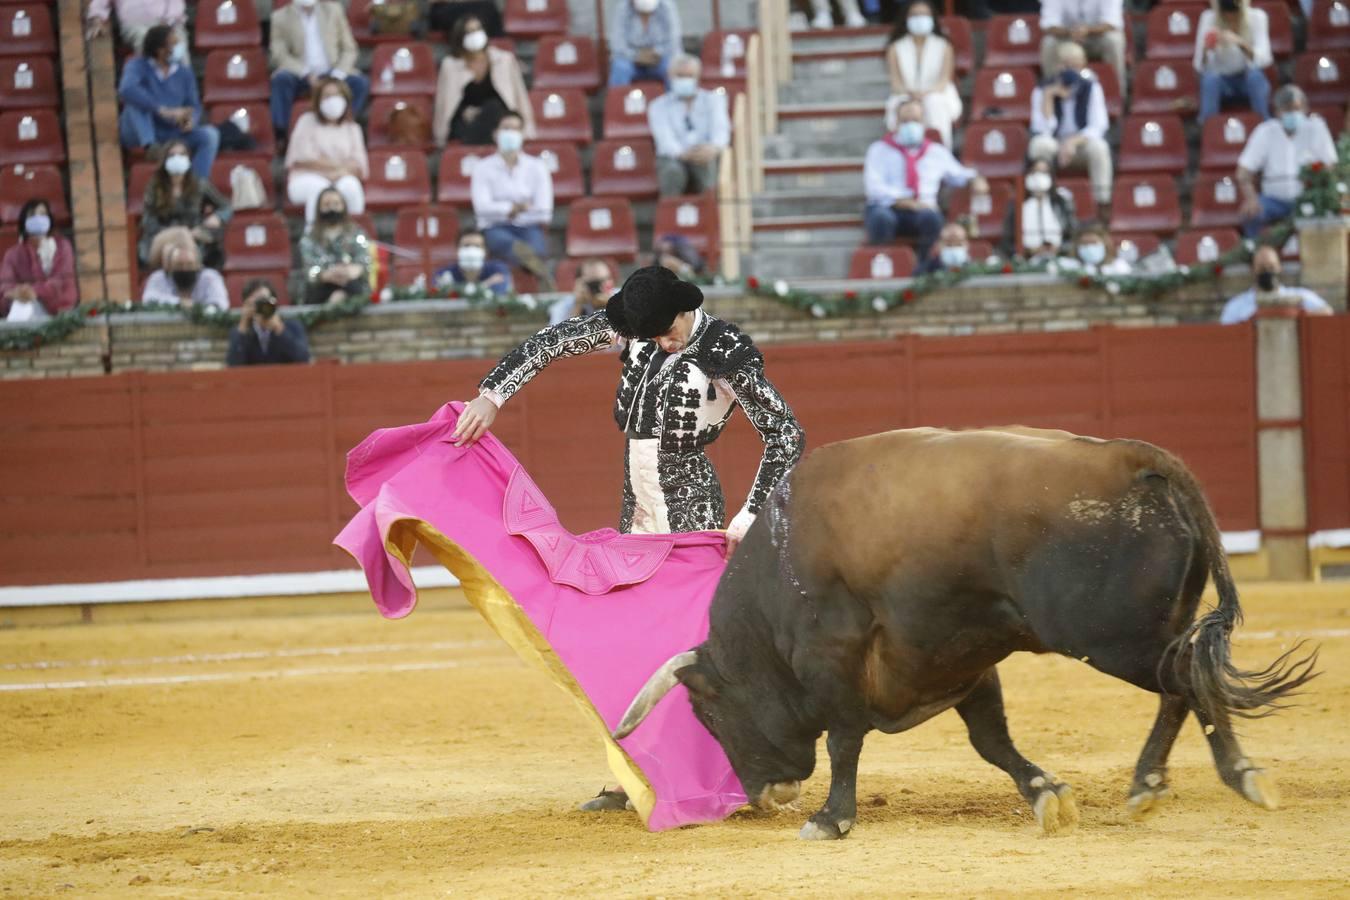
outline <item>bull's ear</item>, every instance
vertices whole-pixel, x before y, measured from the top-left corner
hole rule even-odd
[[[685,685],[690,693],[711,699],[717,695],[717,691],[707,673],[701,670],[697,662],[676,670],[675,675],[680,682]]]

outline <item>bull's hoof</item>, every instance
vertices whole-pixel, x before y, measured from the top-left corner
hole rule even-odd
[[[1174,795],[1170,787],[1166,783],[1161,783],[1156,786],[1144,788],[1131,795],[1127,802],[1127,810],[1133,819],[1141,821],[1150,818],[1173,799]]]
[[[853,820],[844,819],[837,822],[822,818],[812,818],[806,822],[799,833],[800,840],[838,840],[847,836],[853,825]]]
[[[1040,790],[1033,804],[1033,811],[1044,836],[1054,836],[1067,834],[1077,827],[1080,817],[1071,787],[1064,783],[1057,783]]]
[[[1275,810],[1279,808],[1280,802],[1280,795],[1272,776],[1262,769],[1249,769],[1243,772],[1241,784],[1241,793],[1249,802],[1268,810]]]

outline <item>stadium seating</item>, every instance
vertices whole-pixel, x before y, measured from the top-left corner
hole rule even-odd
[[[546,141],[567,141],[589,145],[592,139],[592,129],[586,96],[580,89],[565,89],[553,91],[536,89],[529,92],[530,101],[535,113],[536,139]]]
[[[639,250],[632,207],[625,198],[584,198],[570,205],[566,234],[566,253],[574,257],[599,256],[612,256],[625,260],[633,259]]]
[[[139,217],[142,213],[145,192],[159,164],[148,160],[142,160],[132,164],[127,178],[126,205],[128,216],[134,218]]]
[[[291,305],[291,300],[288,287],[288,268],[280,268],[273,271],[257,271],[249,270],[233,271],[224,273],[224,280],[231,307],[238,308],[243,305],[243,294],[245,286],[255,278],[266,278],[277,293],[278,305]]]
[[[974,122],[966,128],[962,150],[962,160],[966,165],[976,169],[987,178],[1004,178],[1017,177],[1023,174],[1028,141],[1028,131],[1023,123],[1004,123]]]
[[[506,0],[503,17],[504,28],[508,34],[518,38],[536,38],[553,34],[565,34],[569,29],[570,15],[566,0]]]
[[[1031,95],[1037,84],[1037,77],[1034,69],[1028,67],[1018,68],[992,68],[986,67],[976,73],[973,95],[970,110],[970,121],[978,121],[989,118],[1014,119],[1025,123],[1031,116]]]
[[[1110,227],[1112,232],[1148,232],[1168,236],[1181,226],[1181,215],[1178,195],[1174,178],[1160,175],[1125,175],[1117,177],[1113,189]]]
[[[1120,126],[1120,144],[1115,171],[1125,173],[1148,172],[1162,172],[1179,175],[1186,170],[1188,158],[1184,127],[1181,118],[1175,115],[1130,115]]]
[[[1177,237],[1174,257],[1177,263],[1184,265],[1193,265],[1201,263],[1212,263],[1220,256],[1237,246],[1241,239],[1239,232],[1233,228],[1199,229],[1194,228],[1181,232]]]
[[[942,29],[953,48],[954,58],[954,67],[957,75],[965,76],[975,69],[975,57],[973,32],[970,20],[960,16],[941,16],[940,21]]]
[[[1132,74],[1132,84],[1131,113],[1152,114],[1179,112],[1196,109],[1198,105],[1199,89],[1198,76],[1188,60],[1143,60],[1137,63]]]
[[[471,204],[471,170],[478,160],[494,152],[493,148],[485,146],[467,146],[456,144],[448,144],[441,152],[438,168],[437,202],[452,204]]]
[[[647,105],[663,92],[659,84],[648,82],[642,82],[623,87],[608,88],[605,95],[603,123],[603,138],[608,139],[630,139],[651,136],[647,116]]]
[[[968,255],[971,260],[980,261],[984,261],[996,255],[993,243],[988,240],[974,239],[968,241]]]
[[[367,46],[384,43],[394,43],[407,42],[410,37],[406,34],[380,34],[374,30],[371,19],[371,7],[383,3],[383,0],[349,0],[347,7],[348,20],[355,38],[360,45]]]
[[[67,159],[59,112],[51,109],[31,109],[0,113],[0,166],[8,166],[18,163],[62,163]]]
[[[59,167],[52,165],[20,165],[4,166],[0,171],[0,224],[9,225],[17,223],[22,206],[30,200],[39,198],[47,201],[51,209],[51,216],[55,225],[66,225],[70,223],[71,217]]]
[[[423,204],[432,194],[426,155],[422,152],[397,149],[377,148],[368,151],[370,175],[365,184],[367,210],[376,211],[390,210],[401,206]]]
[[[1115,235],[1117,255],[1130,261],[1135,262],[1157,251],[1162,243],[1156,234],[1146,233]]]
[[[749,37],[752,32],[743,30],[738,31],[718,30],[709,32],[704,36],[700,53],[702,65],[702,74],[707,77],[734,80],[744,80],[746,76],[746,60],[745,53]]]
[[[585,195],[586,191],[580,154],[575,144],[568,142],[553,142],[533,141],[526,144],[525,152],[539,156],[549,169],[552,177],[555,205],[562,205]]]
[[[1277,59],[1285,59],[1293,54],[1295,47],[1293,27],[1289,7],[1281,0],[1279,2],[1257,3],[1253,5],[1267,13],[1269,28],[1269,39],[1273,56]]]
[[[1312,14],[1307,24],[1307,51],[1329,51],[1350,49],[1350,5],[1344,0],[1314,0]]]
[[[1217,114],[1206,121],[1202,130],[1200,165],[1201,170],[1212,170],[1219,169],[1232,171],[1251,132],[1261,121],[1260,116],[1254,112]]]
[[[236,167],[242,166],[252,170],[258,177],[266,193],[267,208],[271,208],[275,203],[270,162],[267,157],[252,156],[254,157],[241,157],[219,158],[213,164],[210,175],[210,182],[228,199],[232,194],[232,175]]]
[[[1034,14],[1017,14],[1013,15],[995,15],[987,21],[984,67],[1012,68],[1017,67],[1039,67],[1041,34],[1038,16]]]
[[[536,47],[533,72],[532,87],[542,90],[579,89],[589,94],[598,90],[602,83],[596,46],[591,37],[571,35],[559,36],[550,35],[541,37]]]
[[[418,264],[428,264],[433,271],[453,261],[456,257],[459,226],[457,213],[450,207],[429,204],[402,208],[398,211],[394,234],[394,244],[402,250],[415,251],[419,254]]]
[[[1319,115],[1323,118],[1334,140],[1344,130],[1346,118],[1346,105],[1328,105],[1316,106],[1311,109],[1312,113]]]
[[[408,146],[407,142],[395,141],[389,133],[390,117],[398,110],[409,108],[419,110],[424,121],[429,124],[432,118],[433,110],[432,97],[409,95],[397,97],[389,96],[376,97],[372,99],[368,112],[367,141],[368,147],[377,147],[401,145]],[[427,140],[414,146],[424,152],[431,149],[431,136],[428,128]]]
[[[1243,219],[1241,211],[1241,194],[1232,173],[1200,172],[1191,187],[1191,208],[1190,223],[1192,227],[1209,228],[1239,225]]]
[[[222,48],[257,48],[261,42],[261,28],[253,0],[201,0],[197,3],[193,32],[193,45],[199,52]]]
[[[917,264],[917,260],[914,250],[908,246],[899,245],[895,246],[861,246],[855,249],[850,260],[848,277],[852,279],[882,280],[894,278],[906,278],[912,276]]]
[[[1008,207],[1016,202],[1017,191],[1013,183],[1005,180],[990,180],[989,185],[989,193],[984,195],[972,195],[968,187],[953,189],[949,195],[948,215],[951,220],[964,216],[969,216],[976,220],[980,234],[999,234],[1002,228],[1004,215]]]
[[[371,96],[390,96],[405,100],[411,95],[434,96],[437,82],[437,71],[433,49],[427,44],[410,40],[404,35],[402,41],[380,44],[372,51],[370,70]]]
[[[1123,114],[1124,106],[1119,79],[1114,68],[1110,64],[1102,62],[1089,63],[1088,68],[1102,87],[1108,114],[1113,121]]]
[[[0,56],[14,56],[55,55],[58,49],[50,8],[44,3],[24,3],[17,5],[5,5],[0,8]]]
[[[276,149],[275,135],[272,127],[268,104],[255,101],[246,103],[218,104],[207,109],[207,120],[213,124],[219,125],[228,120],[255,141],[257,145],[256,150],[240,151],[221,151],[221,158],[232,158],[238,156],[251,157],[261,155],[269,157],[275,155]]]
[[[266,55],[260,47],[249,49],[244,48],[215,50],[208,53],[205,61],[202,90],[202,102],[208,105],[254,101],[267,101],[270,96],[270,78]]]
[[[286,221],[280,214],[272,211],[237,213],[226,226],[223,245],[226,258],[225,271],[230,272],[248,271],[253,272],[288,270],[292,262],[290,238]]]
[[[633,200],[648,200],[657,196],[658,188],[654,147],[650,139],[634,140],[605,140],[596,144],[592,155],[591,192],[594,196],[614,195],[627,197]]]
[[[569,257],[565,257],[558,261],[554,274],[554,280],[557,288],[561,291],[571,291],[575,285],[581,266],[586,260]],[[615,278],[617,283],[622,281],[619,262],[612,257],[599,257],[608,265]]]
[[[654,239],[673,234],[685,237],[694,248],[710,262],[716,260],[720,254],[719,225],[716,193],[711,191],[699,195],[663,197],[658,202],[655,210],[652,232]]]
[[[55,108],[62,105],[52,58],[34,55],[21,57],[0,57],[0,110],[42,108]]]
[[[1294,81],[1307,95],[1310,105],[1344,105],[1350,96],[1350,50],[1305,53],[1295,61]]]
[[[1188,67],[1194,53],[1198,23],[1201,13],[1207,8],[1205,3],[1161,3],[1150,10],[1146,22],[1146,54],[1149,61],[1172,60],[1184,61]]]

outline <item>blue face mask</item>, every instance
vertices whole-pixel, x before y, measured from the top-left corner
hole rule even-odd
[[[187,46],[185,41],[179,40],[174,46],[170,56],[170,61],[173,63],[183,64],[187,58]]]
[[[902,145],[908,147],[916,146],[923,141],[925,132],[923,124],[919,122],[907,121],[900,124],[896,134],[897,141]]]
[[[1305,114],[1301,111],[1295,110],[1282,113],[1280,117],[1282,126],[1287,133],[1293,134],[1298,130],[1305,120]]]
[[[951,268],[959,268],[965,266],[968,261],[968,249],[964,246],[942,246],[939,251],[940,259],[944,267]]]
[[[697,93],[698,87],[698,82],[696,78],[688,77],[675,77],[671,79],[672,92],[678,97],[683,98],[688,98],[693,96]]]
[[[497,132],[496,142],[499,150],[505,153],[510,153],[519,151],[523,144],[523,134],[520,130],[512,129],[502,129]]]
[[[26,235],[35,236],[44,236],[49,233],[51,226],[51,220],[48,215],[40,214],[35,214],[27,218],[24,223],[24,231]]]
[[[1087,243],[1079,246],[1077,252],[1080,260],[1086,264],[1093,265],[1099,265],[1104,261],[1106,253],[1106,248],[1104,244],[1100,243]]]
[[[1059,77],[1060,82],[1066,87],[1071,88],[1075,87],[1082,79],[1081,73],[1075,69],[1067,69],[1060,72]]]

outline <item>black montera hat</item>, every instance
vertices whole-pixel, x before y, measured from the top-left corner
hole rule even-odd
[[[669,332],[678,313],[695,310],[703,304],[703,294],[696,285],[682,280],[673,272],[659,265],[652,265],[635,270],[625,282],[621,290],[608,301],[606,311],[611,324],[618,333],[628,338],[651,339]]]

